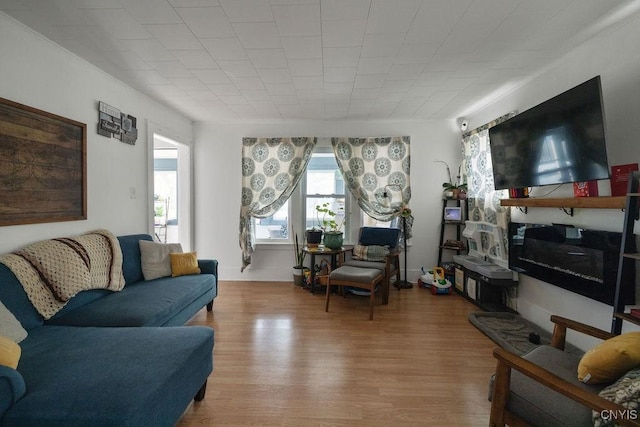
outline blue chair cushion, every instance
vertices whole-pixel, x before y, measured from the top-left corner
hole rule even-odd
[[[366,246],[370,245],[387,246],[391,249],[396,248],[399,238],[400,229],[394,228],[372,227],[361,227],[359,241],[360,244]]]

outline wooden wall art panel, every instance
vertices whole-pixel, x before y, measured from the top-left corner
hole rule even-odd
[[[82,220],[87,218],[86,124],[75,121],[4,99],[0,98],[0,226],[65,221]]]

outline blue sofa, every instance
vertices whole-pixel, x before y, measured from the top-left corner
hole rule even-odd
[[[0,300],[20,322],[29,335],[20,344],[22,355],[16,370],[0,365],[0,426],[173,426],[193,399],[200,400],[204,397],[207,379],[213,368],[214,331],[209,327],[182,326],[206,305],[210,312],[217,293],[217,260],[198,260],[202,274],[161,278],[149,281],[143,280],[139,240],[152,240],[148,234],[118,236],[123,255],[123,273],[126,283],[123,291],[87,290],[73,297],[65,307],[46,322],[35,309],[14,274],[4,265],[0,263]]]

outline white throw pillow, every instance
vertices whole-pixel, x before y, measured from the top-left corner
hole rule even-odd
[[[174,243],[166,244],[143,240],[139,240],[139,245],[141,253],[141,266],[143,275],[146,280],[151,280],[172,275],[170,253],[182,253],[183,251],[180,243]]]
[[[27,337],[27,333],[21,324],[11,312],[0,301],[0,336],[4,336],[12,340],[17,343],[21,342],[23,340]]]

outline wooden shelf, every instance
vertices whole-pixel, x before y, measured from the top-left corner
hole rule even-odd
[[[614,313],[614,317],[628,321],[637,325],[640,325],[640,318],[638,318],[627,313]]]
[[[544,207],[567,208],[581,208],[604,209],[625,209],[626,196],[620,196],[618,197],[582,197],[560,198],[524,198],[502,199],[500,202],[501,206],[518,207]]]

